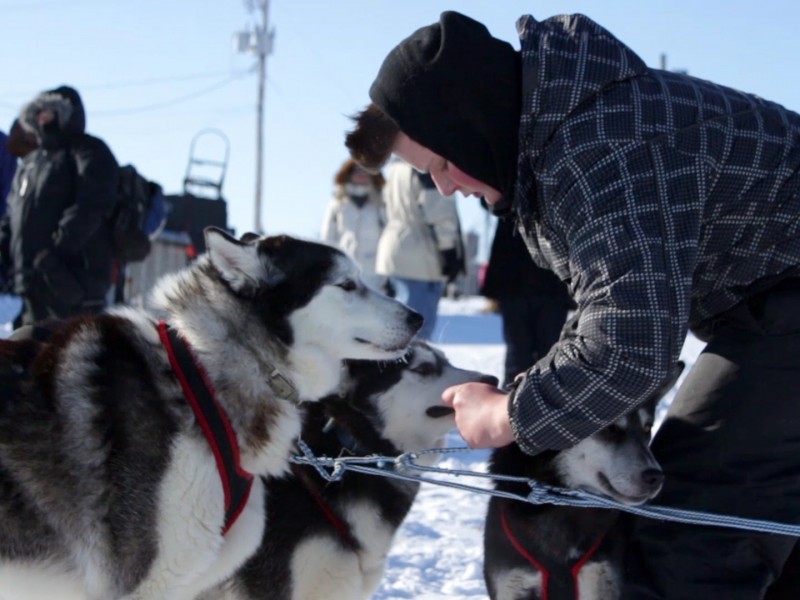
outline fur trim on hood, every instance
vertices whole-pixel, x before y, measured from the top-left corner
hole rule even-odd
[[[85,129],[85,113],[81,98],[76,89],[66,86],[62,86],[55,89],[43,92],[21,110],[19,121],[23,128],[35,134],[41,140],[50,135],[61,137],[83,133]],[[53,110],[57,117],[57,125],[53,127],[45,127],[46,131],[37,124],[37,116],[45,109]]]

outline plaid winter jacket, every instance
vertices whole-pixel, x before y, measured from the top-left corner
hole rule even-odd
[[[713,327],[714,318],[749,296],[782,279],[800,274],[800,116],[764,99],[688,76],[651,69],[634,53],[591,19],[576,14],[537,21],[528,15],[519,20],[523,69],[523,99],[515,208],[524,237],[536,262],[548,267],[569,284],[578,308],[578,321],[545,358],[532,367],[511,398],[509,412],[518,443],[530,454],[570,446],[620,417],[653,393],[669,374],[679,356],[689,326],[701,337]]]

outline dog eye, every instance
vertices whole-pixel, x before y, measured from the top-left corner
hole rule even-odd
[[[624,428],[616,424],[612,423],[603,430],[604,438],[610,441],[620,443],[625,437],[625,432]]]
[[[435,367],[430,363],[421,363],[410,370],[420,375],[425,376],[433,375],[435,372]]]
[[[346,291],[353,291],[357,289],[357,284],[352,280],[346,280],[336,285]]]

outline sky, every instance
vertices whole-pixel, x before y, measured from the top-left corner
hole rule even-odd
[[[262,220],[255,224],[257,70],[255,56],[237,51],[232,41],[235,33],[255,29],[260,19],[244,0],[0,0],[4,28],[0,40],[5,82],[0,89],[0,128],[6,132],[20,108],[42,90],[69,83],[81,92],[88,115],[87,130],[107,141],[120,164],[133,163],[144,175],[161,183],[167,193],[181,193],[190,157],[224,162],[228,151],[222,191],[228,205],[229,224],[239,233],[255,230],[317,239],[324,210],[331,195],[333,175],[347,156],[342,140],[352,121],[348,118],[368,103],[368,89],[388,51],[417,28],[437,21],[442,10],[458,10],[484,23],[492,34],[519,47],[514,22],[525,13],[540,19],[556,14],[581,12],[598,21],[639,54],[647,64],[658,68],[665,54],[667,69],[685,69],[692,75],[748,91],[800,111],[800,91],[793,62],[800,53],[800,36],[796,35],[800,4],[794,0],[594,0],[453,0],[445,2],[438,0],[269,0],[269,28],[274,31],[273,51],[267,60],[267,83],[265,97]],[[475,199],[456,197],[464,231],[476,231],[482,238],[480,257],[485,255],[491,224]],[[220,181],[222,170],[192,168],[192,174]],[[192,141],[199,132],[210,129],[224,134],[207,133]]]

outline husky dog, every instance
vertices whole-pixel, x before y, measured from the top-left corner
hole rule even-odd
[[[250,600],[359,600],[370,598],[380,582],[393,537],[410,509],[420,484],[386,477],[348,472],[338,482],[328,483],[311,466],[293,465],[291,477],[269,479],[266,485],[268,515],[261,548],[222,590],[203,599]],[[448,386],[469,382],[498,383],[494,377],[453,367],[439,350],[419,341],[413,343],[405,360],[388,364],[368,361],[348,361],[341,395],[329,397],[307,409],[302,438],[318,456],[369,455],[395,456],[404,452],[442,446],[446,433],[455,427],[452,409],[441,404],[441,394]],[[434,464],[436,454],[420,455],[418,464]]]
[[[259,546],[265,522],[264,490],[261,476],[280,476],[289,469],[289,457],[301,429],[301,402],[321,398],[339,388],[342,359],[392,360],[403,355],[422,318],[402,304],[365,287],[354,262],[339,251],[325,245],[284,236],[232,238],[219,229],[206,229],[207,252],[188,268],[163,279],[156,288],[152,313],[126,308],[63,323],[34,354],[29,343],[1,342],[3,398],[0,402],[0,598],[83,598],[93,600],[190,599],[231,576]],[[51,581],[50,592],[35,588]]]
[[[536,504],[494,496],[489,500],[484,535],[484,577],[491,600],[615,600],[620,597],[625,533],[619,520],[620,511],[608,509]],[[557,487],[581,489],[608,496],[624,504],[639,505],[655,497],[661,491],[664,475],[649,448],[650,437],[657,400],[673,387],[683,369],[681,362],[669,380],[656,395],[634,411],[574,446],[561,451],[550,451],[534,456],[524,454],[516,443],[494,450],[489,463],[489,472],[529,479]],[[495,489],[524,496],[531,491],[527,484],[496,479]]]

